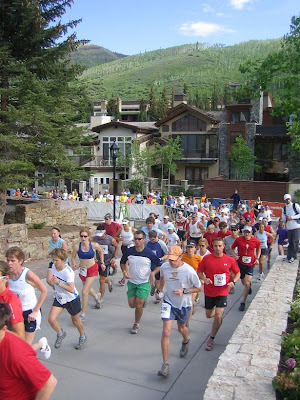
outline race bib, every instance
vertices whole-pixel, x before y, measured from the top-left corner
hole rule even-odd
[[[100,245],[100,246],[102,250],[104,255],[107,255],[108,253],[108,245]]]
[[[224,273],[222,274],[214,274],[214,286],[225,286],[226,284],[226,274]]]
[[[56,291],[55,290],[54,295],[57,301],[61,304],[65,304],[67,302],[66,297],[64,293],[59,293]]]
[[[243,256],[242,258],[242,262],[246,264],[251,263],[251,257],[247,256]]]
[[[83,276],[84,277],[88,276],[87,275],[87,269],[85,268],[81,268],[80,266],[79,270],[79,274]]]
[[[170,304],[166,303],[163,302],[161,305],[161,318],[170,318],[171,306]]]

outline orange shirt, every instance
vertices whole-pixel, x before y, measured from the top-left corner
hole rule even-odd
[[[198,267],[198,265],[202,260],[202,256],[196,254],[192,257],[189,257],[186,252],[182,256],[182,261],[190,265],[191,266],[197,271]]]

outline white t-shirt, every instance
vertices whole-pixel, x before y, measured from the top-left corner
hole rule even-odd
[[[52,271],[53,275],[57,277],[60,282],[65,284],[70,283],[74,283],[75,276],[74,272],[68,264],[63,270],[59,271],[56,268],[54,264],[52,264]],[[78,296],[78,292],[76,288],[74,286],[74,290],[73,293],[71,293],[65,290],[60,286],[56,284],[54,286],[55,292],[54,292],[56,300],[61,304],[64,304],[73,300]]]
[[[173,245],[176,245],[178,240],[179,240],[179,237],[175,232],[171,233],[168,232],[167,236],[168,246],[169,247]]]
[[[160,272],[160,276],[165,278],[166,290],[164,294],[164,300],[169,303],[174,307],[180,309],[183,307],[192,307],[192,294],[185,294],[182,296],[178,296],[172,292],[176,289],[180,289],[194,287],[201,287],[201,284],[197,274],[193,267],[184,262],[180,267],[176,268],[172,268],[168,261],[161,266]]]

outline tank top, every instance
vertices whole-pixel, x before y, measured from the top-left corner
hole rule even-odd
[[[81,243],[79,243],[78,256],[81,259],[93,259],[95,257],[95,253],[92,246],[92,245],[91,241],[90,244],[89,250],[88,252],[84,252],[81,247]]]
[[[49,241],[49,252],[52,253],[52,251],[56,248],[62,248],[62,245],[65,241],[60,237],[59,237],[56,243],[54,243],[52,237]],[[68,257],[65,262],[67,265],[68,263]],[[53,258],[51,255],[51,260],[53,263]]]
[[[22,304],[22,307],[23,311],[33,310],[37,303],[37,299],[34,286],[33,286],[27,282],[26,277],[29,270],[27,267],[23,267],[22,271],[19,277],[15,280],[14,281],[11,277],[8,282],[9,286],[9,287],[19,298]]]
[[[267,241],[268,237],[266,233],[265,232],[261,233],[258,230],[256,238],[257,237],[258,241],[259,239],[261,246],[260,244],[261,249],[265,249],[269,246],[267,246]]]
[[[189,227],[190,231],[190,236],[193,237],[200,238],[202,236],[201,231],[198,227],[197,225],[199,221],[198,221],[194,224],[190,223]]]
[[[130,227],[128,232],[123,229],[125,228],[122,228],[121,233],[122,239],[122,243],[125,247],[126,246],[133,244],[133,238],[134,236],[131,227]]]

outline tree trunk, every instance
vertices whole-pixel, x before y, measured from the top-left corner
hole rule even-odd
[[[6,211],[6,199],[7,191],[5,190],[0,190],[0,225],[4,225],[4,219]]]

